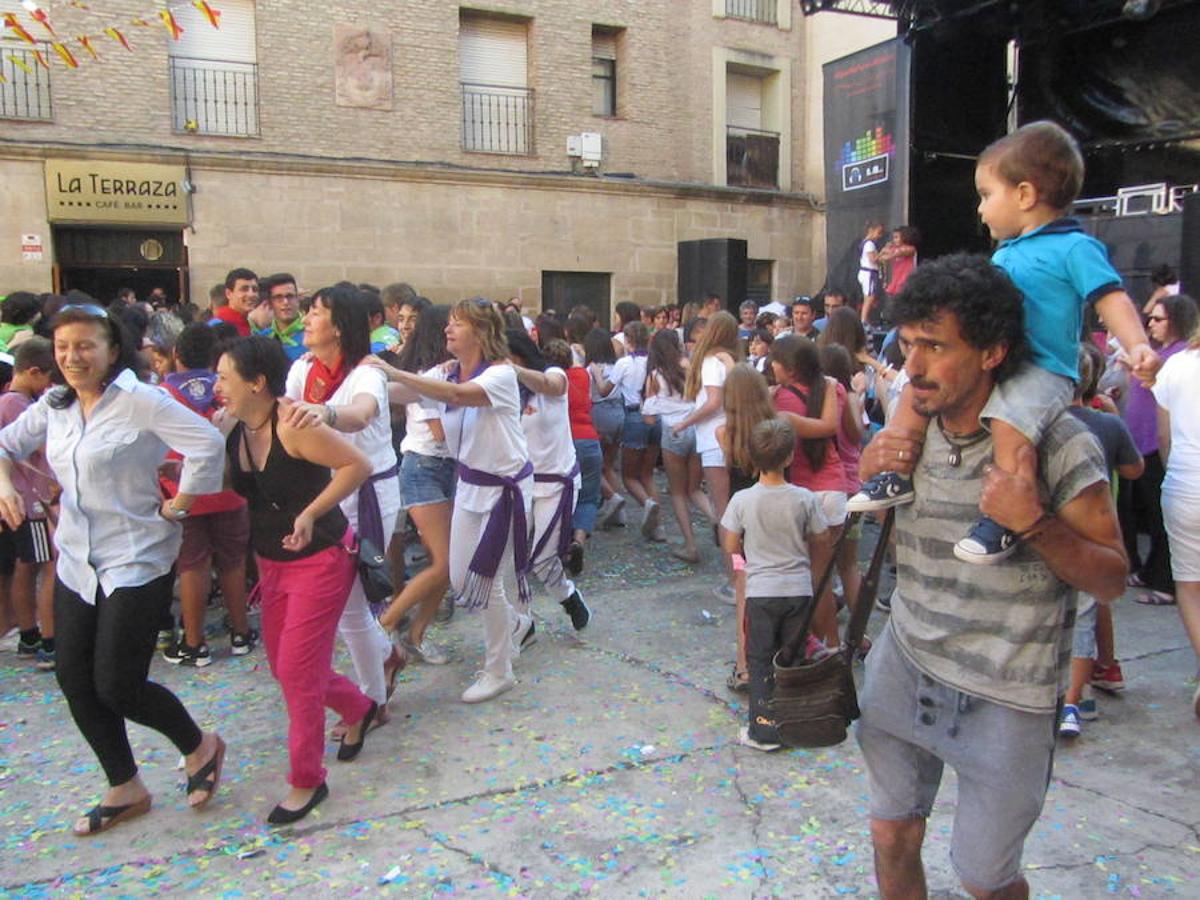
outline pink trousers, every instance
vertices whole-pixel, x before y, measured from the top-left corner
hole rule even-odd
[[[332,657],[339,619],[356,574],[355,559],[338,545],[298,561],[282,562],[257,557],[261,596],[261,625],[271,671],[280,685],[289,714],[288,746],[290,761],[289,784],[302,789],[316,788],[324,781],[326,772],[322,760],[325,744],[325,707],[331,708],[349,724],[360,722],[370,708],[371,700],[349,679],[332,671]]]

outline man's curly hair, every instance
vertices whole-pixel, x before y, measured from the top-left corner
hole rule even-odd
[[[1006,358],[993,372],[996,382],[1000,382],[1013,373],[1027,357],[1028,349],[1024,332],[1024,314],[1022,296],[1007,274],[984,256],[961,253],[941,257],[919,264],[909,277],[900,293],[893,298],[889,312],[889,319],[897,326],[935,320],[947,312],[956,315],[962,335],[971,347],[981,350],[1002,344],[1007,346]]]

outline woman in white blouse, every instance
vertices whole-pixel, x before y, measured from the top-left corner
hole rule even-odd
[[[100,802],[73,825],[77,836],[93,835],[150,810],[151,795],[139,775],[125,730],[128,719],[165,734],[185,757],[188,804],[197,810],[213,798],[220,779],[225,746],[218,734],[202,732],[174,693],[147,679],[159,622],[169,613],[182,521],[197,496],[222,489],[224,442],[214,426],[158,389],[139,383],[135,375],[136,349],[122,326],[101,307],[89,303],[65,305],[53,322],[54,354],[67,386],[51,390],[0,433],[0,515],[14,531],[25,516],[24,504],[10,482],[14,462],[42,447],[64,492],[55,543],[59,554],[54,604],[58,680],[75,721],[105,771],[110,787]],[[156,471],[169,448],[184,456],[178,495],[163,502]]]

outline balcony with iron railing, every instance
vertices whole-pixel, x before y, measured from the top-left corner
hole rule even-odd
[[[727,129],[727,161],[726,182],[728,186],[774,189],[779,188],[779,164],[780,134],[776,132],[729,125]]]
[[[727,17],[774,25],[778,23],[778,0],[725,0],[725,8]]]
[[[50,70],[38,62],[34,48],[15,46],[0,46],[0,118],[39,121],[49,121],[53,118],[51,101]],[[45,60],[50,49],[43,44],[40,51]]]
[[[173,128],[177,132],[230,136],[253,137],[259,135],[259,101],[256,64],[184,57],[171,57],[169,61]]]
[[[463,82],[462,87],[462,147],[464,151],[517,155],[532,155],[534,151],[534,93],[530,88],[470,83]]]

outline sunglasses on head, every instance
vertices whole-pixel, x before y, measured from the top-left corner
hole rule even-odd
[[[88,303],[75,303],[65,305],[59,309],[59,314],[73,313],[76,312],[107,320],[109,315],[106,309],[96,304]]]

